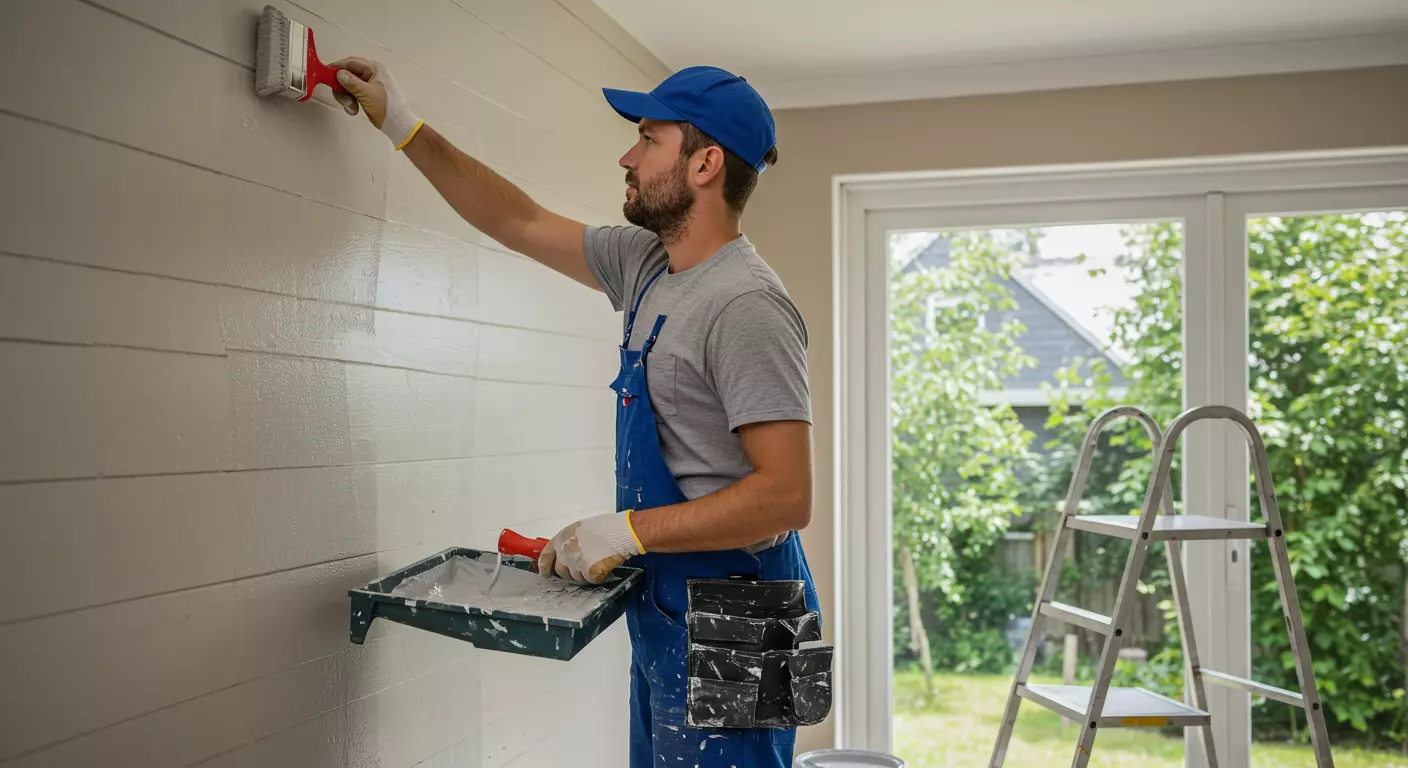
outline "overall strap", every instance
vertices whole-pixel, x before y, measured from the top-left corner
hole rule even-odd
[[[637,313],[644,297],[655,280],[668,269],[668,262],[652,275],[647,281],[636,298],[631,310],[629,314],[622,347],[628,348],[636,319]]]
[[[648,356],[662,329],[667,319],[667,315],[661,314],[657,318],[650,335],[642,346],[641,351],[642,361]]]

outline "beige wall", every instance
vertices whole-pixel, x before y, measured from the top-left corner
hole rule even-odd
[[[580,515],[611,510],[614,348],[620,322],[603,298],[496,246],[461,222],[375,129],[324,105],[257,99],[251,86],[255,20],[265,0],[8,0],[0,19],[0,408],[0,560],[9,576],[0,609],[0,764],[46,766],[553,766],[589,764],[625,765],[628,648],[622,621],[569,664],[480,651],[454,640],[378,621],[365,647],[349,644],[347,589],[451,545],[490,546],[502,525],[545,536]],[[614,161],[635,135],[602,101],[598,86],[650,87],[660,70],[630,39],[582,0],[301,0],[282,11],[313,24],[324,60],[356,53],[386,60],[422,116],[558,210],[597,223],[617,220],[621,177]]]
[[[762,254],[779,273],[807,319],[811,333],[809,360],[815,414],[816,515],[803,537],[825,606],[833,621],[836,578],[832,465],[835,453],[832,308],[831,179],[838,174],[1126,160],[1408,144],[1408,66],[1367,70],[1143,85],[787,111],[778,112],[780,164],[765,174],[748,212],[745,229]],[[805,734],[805,747],[824,745],[830,737],[828,728]]]

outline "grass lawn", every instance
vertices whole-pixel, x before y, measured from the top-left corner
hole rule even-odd
[[[894,753],[915,768],[965,768],[986,766],[992,750],[1011,677],[937,674],[932,697],[925,695],[922,672],[896,672],[894,688]],[[1068,765],[1079,733],[1073,724],[1063,728],[1061,717],[1024,700],[1005,764],[1013,768],[1039,768]],[[1101,731],[1090,764],[1094,768],[1183,768],[1183,742],[1161,736],[1151,730],[1118,728]],[[1252,749],[1252,768],[1315,768],[1315,761],[1309,747],[1257,744]],[[1336,768],[1408,768],[1408,757],[1394,753],[1335,748],[1334,753]],[[1036,678],[1032,682],[1055,683],[1059,680]]]

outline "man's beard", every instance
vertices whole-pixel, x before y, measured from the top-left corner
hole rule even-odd
[[[685,162],[681,161],[671,172],[646,186],[639,186],[634,172],[627,171],[626,182],[637,190],[634,201],[628,201],[623,206],[623,213],[628,222],[654,233],[665,242],[677,242],[687,229],[689,212],[694,202],[694,196],[687,183]]]

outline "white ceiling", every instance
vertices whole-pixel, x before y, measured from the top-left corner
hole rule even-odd
[[[672,69],[708,62],[748,77],[776,108],[1129,82],[1377,65],[1408,62],[1408,0],[596,0],[597,4]]]

